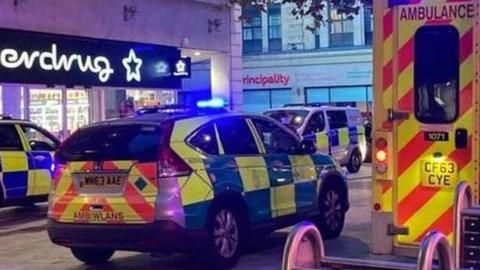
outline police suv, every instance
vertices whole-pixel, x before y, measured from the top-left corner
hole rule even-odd
[[[210,268],[228,268],[234,265],[249,235],[266,233],[308,219],[316,222],[324,235],[330,238],[337,237],[343,229],[345,214],[349,207],[347,183],[332,157],[317,153],[313,143],[301,140],[296,134],[277,122],[261,115],[228,114],[176,114],[152,113],[125,119],[102,122],[80,129],[64,142],[55,156],[56,168],[50,196],[48,231],[50,239],[57,244],[70,248],[74,256],[87,264],[105,263],[118,250],[149,252],[195,252],[208,260]]]
[[[312,103],[304,105],[288,105],[283,108],[268,110],[263,114],[279,121],[283,124],[295,130],[299,135],[308,140],[314,141],[318,150],[324,153],[332,155],[341,165],[346,166],[349,172],[354,173],[358,172],[366,155],[366,144],[363,119],[360,112],[357,108],[349,107],[339,107],[325,106],[321,104]]]
[[[0,115],[0,206],[22,205],[26,205],[47,200],[50,187],[52,168],[53,153],[60,143],[51,133],[28,121],[12,119],[11,117]]]

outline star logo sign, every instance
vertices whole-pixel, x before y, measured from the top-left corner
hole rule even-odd
[[[131,48],[128,57],[123,59],[122,62],[124,66],[126,69],[126,78],[129,83],[133,80],[135,80],[139,82],[141,81],[141,74],[140,69],[143,63],[142,59],[138,58],[137,57],[134,50],[132,49]]]
[[[176,65],[176,69],[178,73],[185,73],[186,65],[183,61],[180,60]]]
[[[183,60],[178,60],[175,65],[175,69],[174,76],[188,76],[187,67],[187,63]]]

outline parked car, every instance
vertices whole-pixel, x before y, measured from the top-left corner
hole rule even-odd
[[[87,264],[105,263],[117,250],[148,252],[196,252],[208,261],[210,269],[223,269],[231,267],[237,262],[242,248],[251,235],[265,234],[270,231],[292,225],[304,219],[315,221],[325,237],[336,238],[342,231],[346,212],[349,207],[348,190],[344,175],[331,157],[317,153],[312,141],[302,141],[299,136],[282,125],[266,116],[222,113],[209,115],[149,113],[132,118],[102,122],[82,128],[64,142],[55,156],[56,168],[48,214],[48,235],[54,243],[70,248],[74,256]]]
[[[54,135],[42,128],[28,121],[12,119],[11,117],[4,116],[0,116],[0,206],[28,205],[47,200],[50,188],[53,156],[53,152],[57,149],[59,142]]]
[[[366,156],[367,151],[363,119],[358,109],[351,107],[336,107],[313,104],[307,104],[305,105],[294,105],[276,109],[267,110],[264,115],[268,116],[297,131],[297,133],[305,139],[315,142],[316,146],[319,151],[333,156],[341,165],[346,166],[349,172],[354,173],[358,172]]]

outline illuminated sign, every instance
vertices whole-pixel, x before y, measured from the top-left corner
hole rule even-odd
[[[131,87],[154,88],[181,88],[181,78],[190,76],[190,59],[181,57],[180,49],[173,47],[149,44],[125,42],[41,33],[6,29],[0,29],[0,82],[51,85],[85,86]],[[184,66],[178,65],[181,60]]]

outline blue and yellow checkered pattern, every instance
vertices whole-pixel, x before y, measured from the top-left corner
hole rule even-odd
[[[2,197],[7,200],[14,199],[19,199],[30,196],[41,195],[47,195],[50,183],[50,169],[52,162],[52,154],[48,152],[36,152],[14,151],[0,151],[0,182],[3,192]],[[42,158],[36,158],[40,156]]]
[[[188,189],[184,186],[183,190],[196,191],[197,202],[184,203],[184,208],[186,220],[186,227],[190,229],[202,229],[205,223],[208,208],[214,196],[228,192],[235,192],[244,196],[252,224],[264,222],[274,218],[292,214],[311,211],[317,208],[317,195],[319,175],[325,167],[334,165],[333,161],[327,156],[319,154],[296,156],[281,154],[268,154],[266,155],[239,157],[229,155],[209,157],[204,161],[205,169],[205,176],[195,175],[184,183],[191,185]],[[183,198],[192,197],[192,194],[182,194]],[[214,194],[209,194],[209,190]]]

